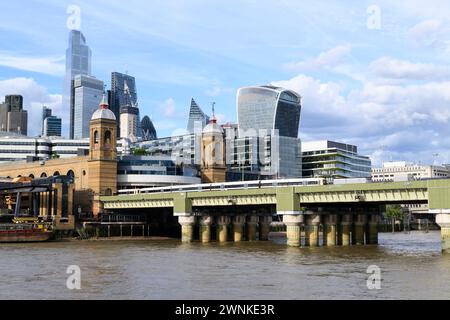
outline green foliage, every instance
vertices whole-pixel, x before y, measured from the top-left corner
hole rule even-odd
[[[53,152],[51,156],[52,159],[59,159],[60,157],[60,155],[55,152]]]
[[[393,218],[396,220],[403,220],[404,216],[402,209],[400,205],[389,205],[387,206],[386,207],[386,217],[393,219],[391,218]]]
[[[134,148],[136,149],[132,149],[132,154],[136,156],[144,156],[148,155],[148,152],[143,148]]]

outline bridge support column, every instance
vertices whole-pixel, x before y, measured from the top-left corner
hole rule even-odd
[[[305,246],[319,246],[319,229],[321,216],[317,214],[312,214],[314,215],[308,215],[306,216],[305,237]]]
[[[364,239],[365,230],[367,223],[367,215],[365,214],[358,214],[357,213],[356,218],[354,225],[352,237],[353,239],[352,243],[355,245],[364,245],[365,243],[365,237]]]
[[[353,218],[351,214],[344,214],[342,217],[339,230],[338,244],[344,246],[350,246],[351,242],[350,234],[352,225]]]
[[[366,238],[366,243],[372,245],[374,245],[378,244],[378,231],[379,219],[379,215],[377,214],[371,214],[367,229]]]
[[[323,234],[323,241],[324,245],[329,246],[336,246],[337,227],[338,219],[337,215],[335,214],[332,214],[325,216],[325,220]]]
[[[258,223],[259,221],[259,217],[257,216],[249,216],[247,219],[247,241],[253,241],[257,240],[257,235],[256,237]]]
[[[246,216],[240,215],[239,216],[235,216],[233,219],[233,225],[234,241],[236,242],[240,242],[243,240],[244,226],[244,225],[246,221]]]
[[[267,241],[269,240],[270,226],[272,222],[272,216],[261,216],[259,219],[259,240],[262,241]]]
[[[194,216],[180,216],[178,218],[181,225],[182,229],[181,239],[183,243],[189,243],[193,241],[194,232],[195,218]]]
[[[212,217],[210,216],[202,216],[200,219],[200,239],[202,243],[209,243],[211,240],[211,231]]]
[[[438,214],[436,217],[436,222],[441,228],[441,232],[442,250],[443,252],[450,253],[450,214]]]
[[[304,215],[284,215],[283,218],[283,222],[286,226],[287,230],[287,244],[288,246],[299,247],[301,244],[301,226],[304,222]]]
[[[217,230],[218,236],[217,234],[217,239],[220,243],[224,243],[228,241],[228,227],[230,223],[231,220],[229,216],[219,216],[217,222]]]

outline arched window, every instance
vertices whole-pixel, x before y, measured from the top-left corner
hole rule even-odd
[[[47,176],[47,174],[45,172],[41,174],[40,177],[42,178],[46,178]]]
[[[35,177],[32,173],[31,175],[30,173],[29,178],[34,179]]]
[[[94,144],[98,144],[99,142],[99,132],[96,130],[94,133]]]
[[[66,175],[67,175],[67,177],[71,178],[75,178],[75,175],[73,171],[71,170],[69,170]]]
[[[53,176],[57,177],[55,176],[60,176],[60,175],[59,171],[55,171],[53,175]]]
[[[111,131],[107,130],[105,133],[105,144],[111,144]]]

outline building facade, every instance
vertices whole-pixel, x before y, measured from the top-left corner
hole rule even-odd
[[[142,140],[145,141],[149,141],[158,139],[157,133],[152,121],[151,121],[150,117],[146,116],[144,116],[141,122],[142,136]]]
[[[73,117],[73,139],[80,139],[89,138],[89,122],[93,114],[96,110],[102,98],[104,90],[104,85],[103,81],[99,80],[94,77],[85,75],[76,75],[73,81],[72,93],[73,99],[72,103],[74,112]]]
[[[134,77],[127,74],[123,74],[118,72],[112,72],[111,77],[111,88],[109,96],[109,101],[110,109],[115,115],[117,119],[120,119],[120,115],[121,107],[126,105],[129,98],[133,104],[137,107],[138,101],[137,90],[136,86],[136,82]],[[126,86],[129,91],[130,98],[127,97],[127,93],[125,91]],[[119,124],[119,134],[120,132],[120,122]]]
[[[332,179],[341,178],[371,178],[371,161],[369,157],[359,155],[357,146],[326,140],[318,141],[302,142],[302,155],[303,177],[308,178],[323,177]]]
[[[129,88],[126,80],[125,79],[124,89],[124,93],[125,97],[124,103],[120,108],[120,138],[124,138],[129,139],[132,141],[137,141],[138,136],[139,122],[139,109],[133,100],[135,99],[131,94],[130,88]]]
[[[23,110],[23,97],[19,95],[9,95],[5,97],[5,102],[2,104],[0,104],[0,131],[5,132],[17,134],[26,136],[27,134],[28,115],[27,111]]]
[[[41,131],[41,136],[45,136],[44,131],[44,123],[46,118],[52,116],[52,109],[49,108],[45,106],[43,106],[42,110],[42,114]]]
[[[415,180],[435,178],[446,178],[450,177],[450,172],[448,166],[428,165],[408,163],[404,161],[398,162],[385,162],[381,168],[376,168],[372,169],[372,180],[375,182],[389,182],[409,180]]]
[[[198,105],[194,99],[193,97],[191,100],[191,104],[190,108],[189,115],[187,130],[190,133],[201,133],[201,132],[205,126],[209,123],[209,116],[206,115]]]
[[[62,119],[55,116],[50,116],[45,118],[44,123],[44,128],[43,136],[48,137],[59,137],[61,136],[62,126]]]
[[[92,54],[91,50],[87,44],[85,36],[79,30],[71,30],[69,34],[69,44],[66,53],[66,64],[65,87],[65,93],[63,101],[66,110],[70,110],[70,118],[69,135],[72,140],[74,137],[75,115],[75,111],[73,102],[74,98],[73,81],[77,75],[84,75],[91,76],[91,62]],[[94,106],[98,105],[98,103]]]

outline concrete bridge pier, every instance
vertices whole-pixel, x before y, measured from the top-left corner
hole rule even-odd
[[[200,239],[202,243],[209,243],[211,240],[211,233],[212,217],[210,216],[202,216],[200,219]]]
[[[306,215],[305,235],[305,246],[319,246],[319,228],[321,220],[321,216],[318,214],[314,214],[310,215]]]
[[[323,236],[323,244],[327,246],[336,246],[336,241],[338,222],[338,216],[335,214],[331,214],[326,216],[325,217],[324,221]]]
[[[355,245],[364,245],[365,243],[365,231],[367,223],[367,215],[363,213],[360,213],[355,216],[354,226],[352,236],[352,244]]]
[[[304,215],[299,214],[297,215],[284,215],[283,218],[283,222],[286,226],[287,230],[287,245],[290,246],[295,247],[299,247],[301,244],[301,226],[304,222]]]
[[[259,221],[259,217],[257,216],[252,215],[247,217],[247,241],[256,241],[257,239],[257,230]]]
[[[179,221],[180,226],[181,224],[182,230],[182,242],[184,243],[188,243],[192,242],[194,237],[194,233],[195,217],[193,216],[180,216],[178,217]]]
[[[378,243],[378,235],[379,215],[377,214],[371,214],[369,220],[367,227],[366,238],[366,244],[373,245],[379,244]]]
[[[217,230],[218,236],[217,234],[217,239],[220,243],[224,243],[228,241],[228,227],[231,221],[230,217],[228,216],[219,216],[217,222]]]
[[[259,219],[259,240],[262,241],[267,241],[269,240],[270,226],[272,222],[272,216],[261,216]]]
[[[450,213],[446,213],[448,214],[438,214],[436,217],[436,222],[441,228],[442,251],[446,253],[450,253]]]
[[[350,234],[352,226],[353,220],[353,216],[350,214],[344,214],[342,217],[339,230],[338,244],[344,246],[350,246],[351,242]]]
[[[234,238],[234,242],[241,242],[243,239],[244,230],[244,226],[246,221],[246,216],[240,215],[239,216],[235,216],[233,219],[233,228]]]

